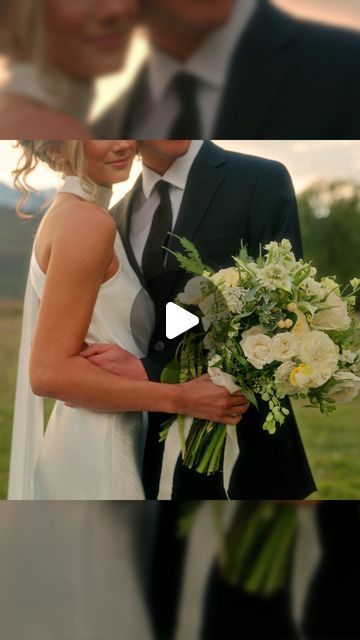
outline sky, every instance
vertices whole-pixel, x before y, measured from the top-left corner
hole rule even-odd
[[[220,140],[217,144],[226,149],[269,158],[282,162],[288,169],[292,177],[297,193],[301,192],[305,187],[317,180],[322,179],[329,180],[338,179],[351,180],[360,183],[360,141],[264,141]],[[19,155],[19,151],[13,147],[15,142],[0,140],[0,181],[12,185],[11,171],[16,165]],[[44,164],[33,173],[32,183],[35,188],[41,188],[56,187],[59,183],[59,177]],[[128,190],[135,179],[140,169],[139,163],[135,163],[130,181],[117,186],[114,190],[114,201],[116,201]]]

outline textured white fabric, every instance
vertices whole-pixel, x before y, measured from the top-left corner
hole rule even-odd
[[[144,601],[144,586],[139,565],[137,541],[143,530],[144,503],[77,502],[19,503],[1,502],[0,507],[0,611],[2,637],[7,640],[120,640],[150,640],[152,635]]]
[[[141,413],[104,413],[68,407],[61,401],[56,402],[44,436],[43,401],[32,394],[29,379],[29,360],[32,336],[35,328],[37,306],[42,298],[46,277],[40,268],[33,250],[27,287],[27,296],[25,304],[11,455],[9,499],[144,499],[144,494],[141,479],[141,469],[146,432]],[[88,344],[99,343],[115,343],[138,357],[145,356],[154,324],[154,310],[150,297],[146,294],[146,304],[142,304],[142,330],[143,348],[139,346],[133,335],[131,325],[131,310],[135,299],[143,287],[129,263],[118,233],[113,246],[120,265],[116,274],[101,285],[85,340]]]
[[[50,72],[40,71],[33,63],[15,63],[10,67],[9,78],[0,88],[0,93],[7,94],[13,94],[29,98],[43,106],[61,111],[73,117],[83,121],[87,119],[94,95],[94,89],[93,84],[78,82],[65,77],[57,71]]]
[[[59,190],[58,193],[67,193],[75,195],[85,200],[87,200],[90,196],[84,189],[81,185],[78,177],[76,176],[69,175],[65,177],[63,185]],[[112,189],[102,186],[101,186],[98,193],[96,202],[104,209],[108,210],[113,193]]]

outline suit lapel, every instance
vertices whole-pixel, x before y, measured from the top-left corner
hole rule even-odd
[[[235,52],[228,76],[227,84],[214,131],[214,137],[231,137],[234,133],[234,123],[239,123],[236,127],[238,138],[242,136],[246,139],[258,137],[266,120],[269,111],[290,75],[295,72],[297,57],[294,52],[296,41],[296,21],[270,6],[267,2],[262,2],[253,17]]]
[[[226,161],[226,155],[223,150],[208,141],[204,143],[190,171],[177,220],[173,233],[179,236],[183,236],[190,240],[192,240],[225,176],[224,165]],[[178,277],[181,273],[177,260],[174,256],[170,254],[166,264],[166,270],[170,272],[167,281],[167,297],[169,297]],[[172,236],[168,245],[171,250],[178,251],[182,250],[178,240]]]
[[[130,223],[132,210],[142,186],[142,180],[140,175],[133,188],[112,208],[111,213],[114,218],[126,252],[129,262],[144,287],[145,285],[144,278],[133,251],[130,240]]]

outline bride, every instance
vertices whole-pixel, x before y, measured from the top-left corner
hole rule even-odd
[[[0,56],[5,55],[9,67],[8,78],[0,88],[0,138],[58,138],[60,130],[62,139],[80,139],[87,136],[85,125],[94,95],[94,79],[99,76],[119,71],[123,66],[137,16],[138,0],[84,0],[80,3],[65,0],[1,0],[0,15]],[[31,134],[28,128],[31,122]]]
[[[141,477],[142,456],[145,433],[141,411],[175,413],[236,424],[245,408],[245,399],[240,393],[231,395],[224,389],[213,384],[206,375],[179,385],[161,384],[139,379],[138,372],[129,371],[126,378],[104,371],[81,356],[84,343],[114,343],[141,359],[146,353],[153,327],[154,311],[150,298],[145,292],[147,303],[142,305],[142,347],[132,334],[130,321],[132,305],[142,288],[138,277],[130,266],[113,218],[107,211],[112,193],[111,185],[128,179],[136,149],[135,141],[127,140],[93,141],[21,141],[23,155],[15,172],[15,184],[26,189],[26,178],[39,161],[44,161],[54,170],[62,170],[65,181],[41,223],[35,238],[26,293],[11,456],[9,499],[144,499]],[[44,436],[42,396],[57,399]]]

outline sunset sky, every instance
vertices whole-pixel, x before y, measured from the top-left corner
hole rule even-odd
[[[250,154],[262,156],[278,160],[285,164],[290,171],[297,193],[317,179],[338,179],[353,180],[360,183],[360,141],[256,141],[224,140],[216,143],[227,149]],[[0,180],[12,185],[11,171],[15,167],[19,152],[13,148],[14,144],[8,141],[0,141]],[[33,183],[36,188],[44,188],[56,186],[59,182],[58,176],[44,165],[34,173]],[[118,200],[121,195],[128,190],[139,170],[139,165],[135,164],[130,182],[118,185],[114,191],[114,201]]]

